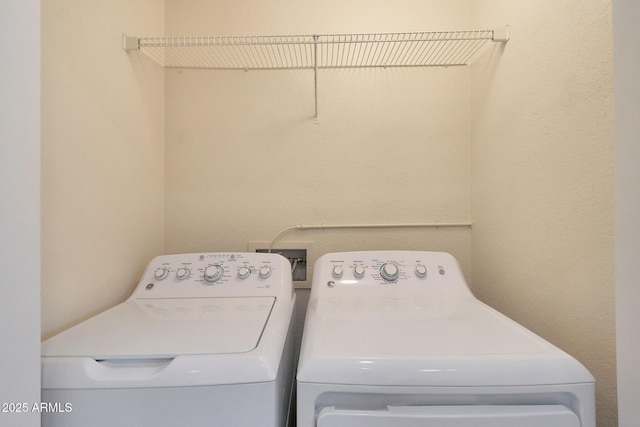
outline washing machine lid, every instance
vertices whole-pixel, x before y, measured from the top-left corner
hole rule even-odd
[[[341,298],[312,300],[309,306],[297,379],[303,382],[338,384],[430,386],[499,386],[542,385],[593,382],[593,378],[583,366],[570,356],[505,316],[474,298],[411,299],[375,298]]]
[[[275,303],[275,297],[138,299],[125,302],[110,309],[43,342],[41,354],[45,357],[87,357],[97,360],[169,359],[184,355],[240,354],[249,352],[257,347]]]

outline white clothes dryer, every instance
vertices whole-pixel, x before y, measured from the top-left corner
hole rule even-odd
[[[326,254],[316,261],[297,374],[297,427],[540,427],[595,427],[595,405],[594,378],[577,360],[475,298],[468,287],[457,262],[450,254],[436,252],[381,251]]]
[[[280,255],[259,253],[203,253],[159,256],[151,261],[138,285],[128,300],[43,342],[42,347],[42,401],[60,410],[42,413],[43,427],[105,426],[216,426],[281,427],[288,424],[294,375],[293,344],[291,320],[295,302],[289,261]]]

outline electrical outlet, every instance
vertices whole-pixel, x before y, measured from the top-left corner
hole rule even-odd
[[[288,259],[292,268],[292,276],[294,287],[299,288],[305,288],[310,287],[312,272],[312,265],[310,265],[312,255],[311,250],[312,246],[312,242],[285,242],[273,245],[270,252],[279,254]],[[264,253],[269,252],[270,242],[260,241],[250,241],[248,247],[250,252],[259,252]]]

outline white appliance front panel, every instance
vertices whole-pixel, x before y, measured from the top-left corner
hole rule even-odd
[[[268,382],[192,387],[142,387],[122,389],[113,389],[96,387],[84,389],[46,389],[42,391],[42,402],[57,402],[68,403],[66,412],[43,412],[42,417],[42,427],[174,427],[178,426],[195,427],[227,426],[242,427],[283,427],[283,419],[286,414],[282,412],[285,397],[278,391],[286,386],[286,379],[281,374],[277,380]]]
[[[477,427],[580,427],[580,421],[577,415],[564,406],[556,405],[539,405],[505,406],[435,406],[413,407],[389,407],[385,410],[339,410],[334,407],[324,408],[319,414],[316,427]]]
[[[575,414],[580,421],[580,427],[595,427],[595,383],[524,386],[507,387],[503,386],[453,387],[449,386],[437,387],[353,385],[306,383],[298,381],[297,388],[297,427],[317,427],[317,421],[321,412],[333,407],[342,411],[386,413],[388,408],[409,407],[473,407],[477,406],[486,407],[499,406],[503,407],[554,406],[565,408]]]
[[[275,302],[274,297],[249,297],[245,298],[195,298],[173,299],[141,299],[129,300],[102,313],[43,342],[42,355],[46,357],[89,357],[96,360],[173,358],[179,355],[228,354],[246,353],[254,349],[258,344]]]

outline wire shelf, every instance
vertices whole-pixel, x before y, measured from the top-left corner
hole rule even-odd
[[[217,36],[140,38],[122,35],[122,44],[125,51],[139,50],[164,67],[239,70],[265,70],[310,69],[314,71],[315,123],[319,123],[318,114],[318,70],[339,68],[414,67],[458,66],[471,64],[491,42],[507,42],[509,38],[509,26],[500,29],[434,32],[304,35],[258,36]]]
[[[138,49],[163,66],[169,68],[198,68],[254,70],[393,67],[417,67],[466,65],[472,62],[491,41],[506,41],[505,36],[495,37],[496,30],[472,30],[468,31],[389,33],[310,35],[256,36],[240,36],[136,38],[126,37],[126,50]]]

